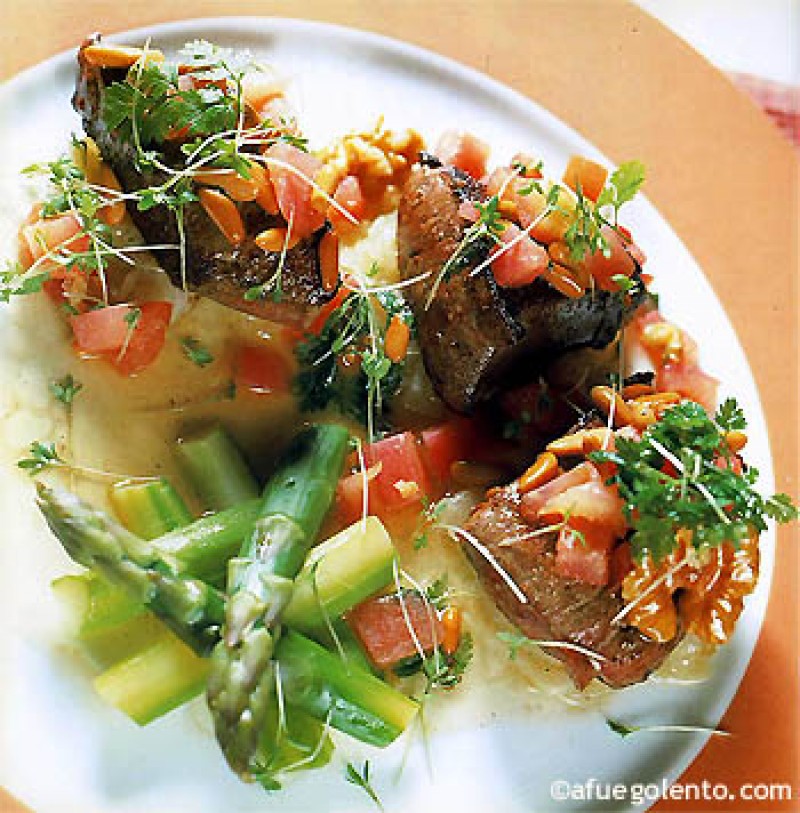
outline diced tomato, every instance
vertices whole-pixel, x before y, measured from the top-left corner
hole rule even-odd
[[[428,470],[439,485],[443,487],[450,481],[451,469],[452,465],[458,461],[476,458],[476,435],[473,425],[465,419],[455,419],[450,422],[433,427],[421,433],[423,458]]]
[[[402,596],[392,595],[369,599],[356,606],[348,615],[347,620],[371,661],[378,669],[387,669],[419,653],[412,632],[423,651],[429,653],[442,642],[442,630],[441,623],[435,612],[416,591],[403,591]]]
[[[125,318],[131,319],[130,315],[133,310],[132,306],[124,304],[100,308],[70,317],[70,322],[74,335],[76,348],[81,352],[92,354],[102,354],[120,350],[131,327]]]
[[[364,195],[358,178],[352,175],[348,175],[339,182],[333,196],[334,200],[354,218],[359,222],[364,217],[366,209],[366,199]],[[328,210],[328,218],[336,231],[345,234],[354,229],[356,225],[351,222],[339,211],[332,204]]]
[[[300,239],[308,236],[324,224],[326,217],[312,206],[312,182],[322,163],[313,155],[283,141],[279,141],[271,146],[266,152],[270,176],[281,213],[287,222],[291,221],[293,234]],[[273,163],[268,160],[273,159],[277,163]]]
[[[155,301],[144,303],[137,308],[130,305],[115,305],[89,311],[70,317],[76,348],[80,352],[95,355],[105,355],[123,375],[132,375],[146,368],[157,358],[163,346],[172,311],[172,303]],[[133,315],[138,309],[138,315],[133,320]]]
[[[596,162],[574,154],[570,159],[563,177],[564,183],[576,192],[580,188],[583,195],[591,200],[596,202],[605,184],[608,173],[604,167]]]
[[[374,480],[375,498],[388,510],[397,509],[420,502],[423,496],[430,493],[429,481],[421,458],[419,446],[414,435],[410,431],[392,435],[364,447],[364,459],[368,468],[380,464],[380,470]]]
[[[163,348],[172,313],[172,304],[168,302],[153,301],[144,303],[139,306],[140,314],[124,353],[119,358],[115,354],[111,361],[120,373],[130,376],[141,372],[155,361]]]
[[[610,256],[606,257],[601,250],[585,256],[583,263],[584,267],[592,276],[600,289],[610,291],[619,291],[619,286],[612,278],[619,275],[629,277],[636,271],[636,264],[624,246],[622,240],[613,229],[603,226],[601,232],[607,241],[610,251]]]
[[[82,233],[82,228],[76,216],[71,213],[55,217],[43,219],[22,227],[21,234],[33,262],[40,260],[43,256],[61,246],[64,252],[75,253],[87,252],[91,244],[88,235]],[[64,266],[54,261],[44,261],[38,266],[44,270],[48,270],[54,275],[65,272]]]
[[[520,506],[520,511],[524,519],[533,525],[539,521],[539,512],[549,500],[573,487],[585,484],[598,476],[590,462],[584,462],[536,489],[525,494],[522,498]]]
[[[486,164],[490,151],[489,145],[472,134],[455,131],[448,131],[443,134],[439,141],[435,150],[436,155],[444,164],[450,164],[467,173],[476,179],[482,178],[486,172]]]
[[[619,496],[615,487],[609,486],[602,482],[599,473],[595,470],[590,481],[569,488],[549,498],[539,510],[538,517],[545,522],[558,522],[566,519],[570,522],[580,519],[606,529],[615,537],[622,537],[627,529],[627,525],[623,512],[625,503]]]
[[[511,163],[511,167],[518,171],[521,177],[527,179],[541,179],[543,175],[538,162],[532,156],[522,153],[516,153],[512,158]]]
[[[50,279],[45,280],[42,286],[42,289],[48,298],[55,303],[60,305],[65,301],[64,280],[62,279],[48,278]]]
[[[291,373],[289,364],[284,354],[270,346],[244,345],[238,349],[234,360],[236,390],[247,390],[262,395],[278,395],[287,393],[290,389]]]
[[[502,245],[496,247],[491,251],[496,258],[492,261],[491,268],[496,281],[501,287],[521,287],[531,283],[546,270],[548,262],[547,252],[514,224],[508,224],[501,235]],[[501,254],[502,249],[513,243],[512,247]]]
[[[274,99],[283,97],[283,86],[272,75],[259,72],[253,72],[245,75],[242,82],[242,89],[245,101],[255,110],[260,110]]]
[[[609,578],[609,554],[608,549],[591,544],[589,534],[585,528],[578,529],[579,533],[574,532],[572,527],[568,525],[560,531],[556,545],[555,570],[559,575],[597,586],[607,585]]]

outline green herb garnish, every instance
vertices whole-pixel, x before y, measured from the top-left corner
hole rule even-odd
[[[640,562],[648,553],[656,563],[675,550],[678,530],[689,531],[694,549],[716,547],[725,542],[737,544],[754,532],[765,531],[768,518],[784,523],[798,517],[798,510],[786,494],[778,494],[765,499],[753,488],[759,474],[751,467],[739,475],[730,464],[732,456],[723,437],[725,432],[746,427],[744,416],[735,399],[728,399],[712,419],[699,404],[687,401],[668,409],[661,419],[647,428],[639,441],[617,437],[614,451],[592,453],[589,458],[596,462],[610,462],[616,466],[616,472],[609,482],[616,484],[625,503],[625,515],[634,532],[631,540],[632,554]]]
[[[199,340],[193,337],[188,336],[181,339],[181,346],[186,357],[195,365],[202,368],[207,366],[214,361],[214,357],[208,349],[203,346]]]
[[[384,811],[384,807],[379,797],[371,784],[370,767],[369,760],[365,760],[360,772],[349,760],[346,765],[345,776],[348,782],[362,789],[369,797],[380,811]]]
[[[65,461],[60,457],[55,448],[55,443],[50,443],[46,444],[37,440],[31,443],[29,449],[30,457],[24,458],[18,461],[17,466],[32,476],[34,476],[51,467],[56,467],[65,465]]]
[[[66,374],[63,378],[50,382],[49,389],[54,398],[66,406],[71,406],[77,394],[83,389],[83,385],[75,380],[72,374]]]

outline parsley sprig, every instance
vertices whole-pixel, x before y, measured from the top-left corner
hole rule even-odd
[[[371,768],[369,760],[365,760],[360,771],[354,766],[352,762],[348,761],[345,770],[345,777],[348,782],[360,788],[365,792],[380,811],[384,811],[384,807],[377,793],[372,785],[371,778]]]
[[[394,363],[386,355],[384,345],[385,335],[392,318],[395,314],[411,325],[412,315],[403,299],[392,291],[383,291],[373,294],[365,290],[354,290],[328,317],[319,333],[308,337],[296,347],[296,355],[301,368],[295,379],[294,388],[303,411],[320,411],[331,405],[364,424],[371,438],[388,401],[398,390],[402,381],[404,362]]]
[[[678,530],[690,531],[693,548],[717,547],[726,541],[737,544],[752,533],[764,531],[770,518],[784,523],[797,518],[799,510],[785,493],[764,498],[753,488],[759,473],[752,467],[739,474],[733,466],[733,456],[726,443],[724,433],[746,427],[744,414],[734,399],[727,399],[712,419],[699,404],[687,400],[666,411],[660,420],[646,429],[639,441],[617,437],[614,451],[595,452],[589,456],[593,461],[613,463],[617,469],[610,482],[616,484],[625,503],[626,518],[634,531],[631,542],[633,556],[640,561],[648,554],[658,563],[675,549]]]

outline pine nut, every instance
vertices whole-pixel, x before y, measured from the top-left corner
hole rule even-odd
[[[524,494],[537,488],[553,479],[558,472],[559,467],[557,458],[554,453],[547,451],[538,456],[534,462],[523,474],[519,479],[518,488],[519,492]]]
[[[410,337],[410,330],[408,324],[402,319],[398,315],[394,315],[391,320],[384,339],[384,350],[387,358],[394,363],[398,363],[404,359],[407,353]]]
[[[260,248],[266,252],[279,252],[292,249],[299,242],[299,238],[293,237],[287,242],[287,228],[277,227],[264,230],[255,237],[255,242]]]
[[[211,219],[230,243],[234,246],[238,246],[244,240],[245,230],[241,215],[232,200],[219,191],[207,188],[201,188],[198,194],[202,206],[206,213]]]
[[[146,50],[139,48],[121,45],[94,44],[83,48],[81,52],[84,58],[89,64],[102,68],[129,68],[143,59],[147,62],[164,62],[164,56],[162,52],[157,50]]]

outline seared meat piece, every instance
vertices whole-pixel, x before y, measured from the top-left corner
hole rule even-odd
[[[254,236],[264,229],[287,225],[282,218],[269,215],[255,202],[237,203],[248,235],[240,245],[233,247],[198,203],[194,202],[185,207],[186,284],[190,289],[236,309],[281,322],[302,323],[334,294],[322,289],[318,246],[327,229],[321,229],[287,252],[281,273],[282,296],[280,302],[273,302],[269,297],[250,302],[244,299],[245,291],[273,279],[279,264],[280,252],[265,252],[254,243]],[[113,82],[125,80],[127,71],[115,69],[101,69],[88,63],[80,51],[78,57],[80,71],[72,106],[82,115],[84,130],[97,144],[104,159],[114,171],[124,191],[133,191],[162,184],[168,176],[157,168],[140,171],[135,164],[135,149],[107,128],[101,116],[104,88]],[[162,206],[140,212],[135,203],[128,203],[129,213],[148,244],[180,244],[178,225],[174,216]],[[159,263],[176,287],[183,287],[180,256],[178,250],[158,251]],[[167,164],[178,166],[184,160],[176,141],[162,145]]]
[[[533,639],[568,642],[584,647],[606,658],[593,665],[589,658],[572,650],[548,648],[546,652],[563,660],[578,688],[582,688],[595,676],[615,689],[642,681],[661,664],[680,639],[681,634],[665,645],[646,638],[635,628],[611,622],[624,605],[618,592],[606,587],[597,587],[558,575],[554,570],[556,533],[531,536],[532,528],[520,516],[517,497],[513,486],[492,491],[487,500],[475,510],[466,527],[491,553],[528,599],[528,603],[522,604],[498,573],[470,545],[465,547],[484,584],[501,610],[524,634]]]
[[[586,346],[600,348],[612,341],[626,318],[639,305],[641,294],[627,304],[623,294],[595,291],[579,299],[568,299],[540,279],[521,289],[500,288],[488,267],[475,276],[470,273],[487,255],[490,245],[476,246],[441,287],[427,310],[425,306],[432,287],[444,264],[454,255],[469,225],[457,214],[462,201],[481,201],[487,197],[483,186],[455,168],[438,166],[436,160],[425,156],[405,185],[399,208],[398,250],[401,273],[406,280],[427,273],[427,278],[408,287],[406,292],[416,317],[426,368],[439,394],[455,411],[468,412],[506,385],[516,381],[533,378],[543,364],[564,351]]]

